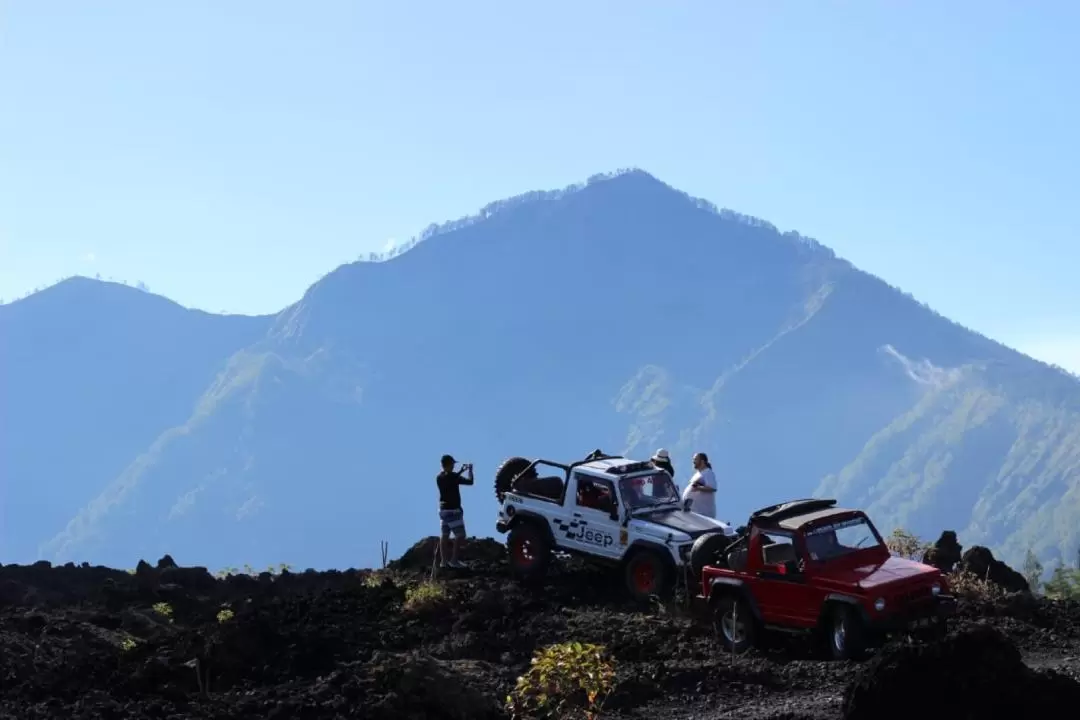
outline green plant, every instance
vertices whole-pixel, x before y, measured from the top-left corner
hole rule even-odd
[[[1048,598],[1062,600],[1068,599],[1075,600],[1080,600],[1080,569],[1068,568],[1060,564],[1054,571],[1051,577],[1044,585],[1044,593]]]
[[[404,608],[409,611],[429,609],[443,601],[446,596],[446,591],[442,584],[431,581],[424,581],[417,585],[406,588]]]
[[[129,652],[137,646],[137,642],[131,637],[129,636],[124,638],[121,642],[120,647],[122,652]]]
[[[166,618],[171,623],[173,620],[173,608],[167,603],[163,602],[159,602],[152,605],[152,610],[159,615]]]
[[[227,622],[233,619],[235,615],[234,611],[226,605],[224,604],[217,614],[217,620],[219,624]]]
[[[1028,582],[1032,593],[1038,593],[1040,588],[1042,575],[1044,570],[1043,566],[1031,549],[1029,549],[1026,554],[1023,569],[1023,575]]]
[[[886,540],[886,545],[891,552],[896,555],[921,562],[923,556],[933,544],[924,541],[915,535],[897,527]]]
[[[576,716],[594,720],[599,717],[604,702],[614,687],[615,669],[605,649],[602,645],[569,642],[549,646],[535,652],[529,671],[518,678],[515,688],[506,699],[507,710],[516,718],[533,717],[566,719]]]
[[[947,579],[950,590],[957,596],[978,601],[988,601],[1003,597],[1005,593],[1004,589],[996,584],[969,571],[956,571],[948,575]]]

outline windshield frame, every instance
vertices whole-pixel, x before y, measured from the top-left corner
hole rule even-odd
[[[825,518],[802,530],[802,539],[807,558],[814,562],[823,564],[848,559],[868,553],[880,554],[883,549],[888,552],[887,546],[876,527],[864,513],[859,512]],[[872,544],[859,547],[838,545],[843,551],[818,557],[815,552],[813,538],[831,533],[835,536],[837,532],[862,525],[869,530],[869,537],[876,541]]]
[[[661,508],[680,502],[680,495],[677,486],[665,470],[656,469],[620,478],[618,482],[619,495],[621,504],[631,512]],[[644,481],[651,480],[655,483],[655,478],[661,477],[670,489],[671,493],[667,498],[657,500],[648,495],[648,501],[635,504],[630,502],[631,493],[627,489],[632,489],[634,485],[644,485]],[[634,497],[642,498],[642,496],[634,493]]]

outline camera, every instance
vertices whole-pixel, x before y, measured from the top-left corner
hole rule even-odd
[[[472,470],[474,464],[470,463],[461,463],[461,471],[464,472],[471,470]]]

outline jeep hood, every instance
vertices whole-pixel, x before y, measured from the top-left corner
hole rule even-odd
[[[857,586],[865,590],[880,589],[886,586],[895,586],[917,584],[921,580],[928,582],[940,576],[940,571],[933,567],[899,557],[890,557],[883,562],[864,563],[846,567],[825,570],[825,575],[831,580],[847,585]]]
[[[649,511],[636,515],[636,519],[683,533],[694,539],[708,533],[719,532],[729,533],[728,525],[719,521],[696,513],[675,509]]]

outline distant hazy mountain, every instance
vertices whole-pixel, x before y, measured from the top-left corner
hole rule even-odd
[[[671,450],[684,483],[693,450],[709,451],[722,484],[719,515],[740,522],[753,507],[817,492],[869,507],[885,532],[900,524],[922,534],[957,528],[965,542],[990,542],[1014,559],[1031,546],[1044,558],[1073,557],[1080,538],[1080,381],[954,324],[811,240],[691,198],[636,170],[558,192],[530,194],[490,205],[476,216],[430,230],[414,248],[385,262],[359,262],[336,269],[274,318],[219,317],[188,311],[148,294],[80,279],[0,308],[4,394],[4,556],[20,559],[83,560],[122,564],[163,553],[214,567],[285,562],[303,567],[371,564],[383,538],[399,548],[437,529],[434,478],[443,451],[477,463],[478,486],[465,492],[467,529],[478,536],[494,532],[493,469],[508,454],[574,459],[597,447],[645,458],[660,445]]]

